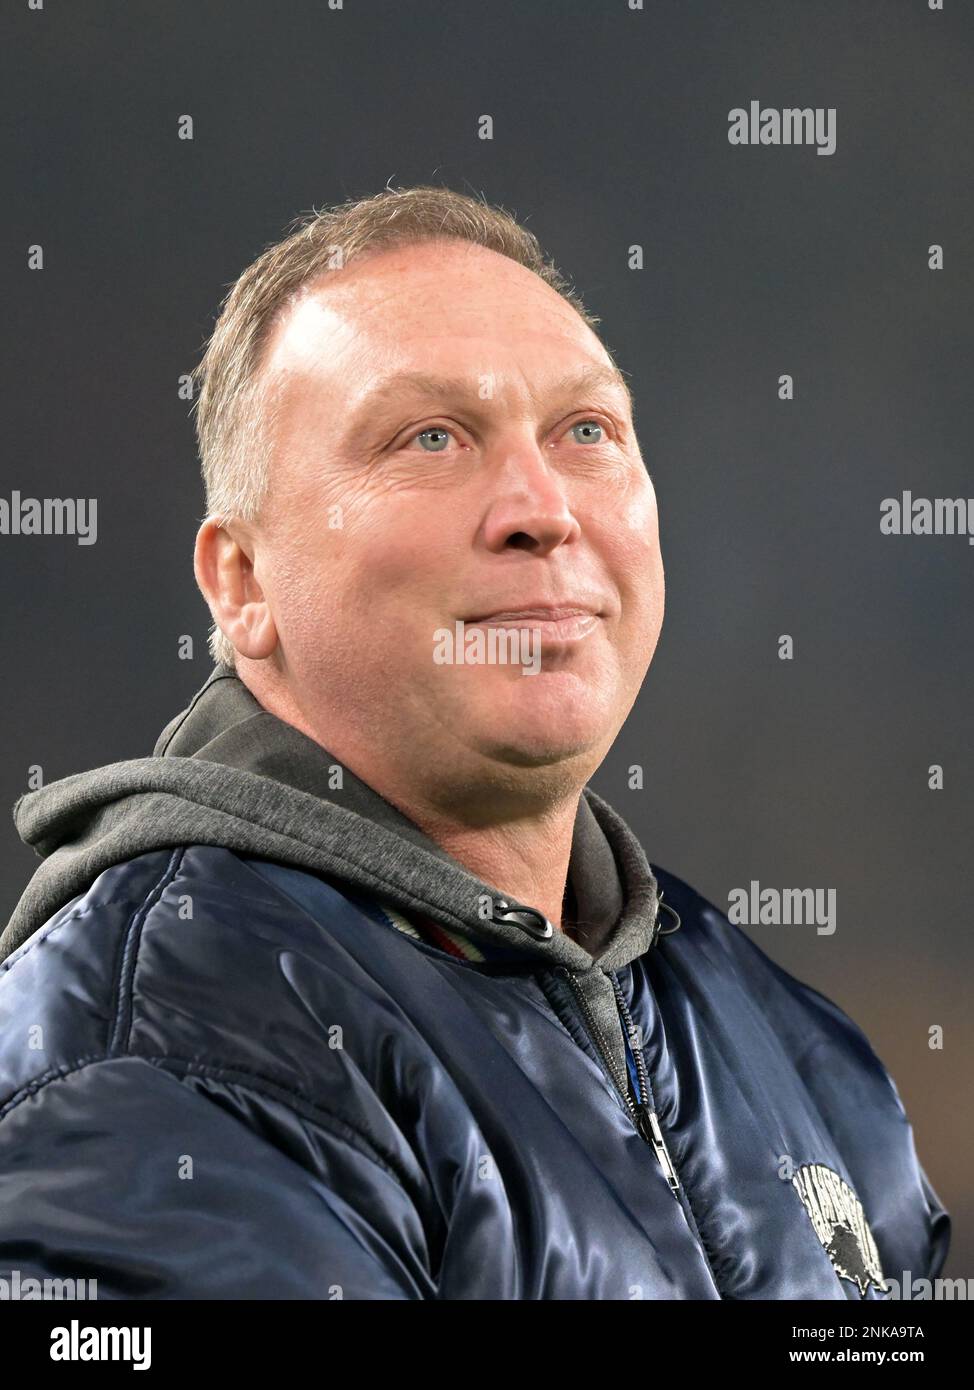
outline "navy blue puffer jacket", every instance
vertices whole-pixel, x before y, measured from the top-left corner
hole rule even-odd
[[[946,1257],[950,1220],[923,1172],[897,1089],[860,1030],[833,1003],[781,970],[742,931],[676,877],[649,865],[624,822],[588,789],[581,803],[573,888],[581,922],[598,926],[597,898],[619,896],[594,955],[584,933],[547,932],[540,915],[482,885],[346,772],[343,800],[327,753],[258,708],[242,685],[221,667],[148,757],[65,780],[18,802],[18,825],[46,859],[4,936],[0,983],[0,1276],[96,1278],[98,1298],[595,1299],[871,1299],[885,1296],[882,1280],[936,1276]],[[599,876],[612,861],[619,881]]]

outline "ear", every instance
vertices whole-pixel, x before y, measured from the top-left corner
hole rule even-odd
[[[262,660],[271,655],[278,645],[278,635],[270,609],[254,570],[254,540],[245,524],[234,522],[232,535],[228,524],[219,517],[208,517],[202,524],[197,535],[194,557],[194,569],[197,583],[209,607],[213,620],[231,642],[239,655],[254,660]]]

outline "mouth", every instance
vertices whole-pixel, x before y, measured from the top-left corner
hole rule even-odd
[[[497,627],[523,629],[538,632],[542,641],[548,644],[560,642],[565,643],[579,641],[590,634],[601,621],[601,613],[588,607],[572,605],[548,606],[544,604],[519,609],[501,610],[481,616],[463,620],[466,627]]]

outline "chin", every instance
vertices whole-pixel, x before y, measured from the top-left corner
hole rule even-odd
[[[586,687],[566,690],[562,681],[555,680],[545,688],[539,684],[532,693],[506,691],[486,708],[481,708],[476,723],[480,731],[479,742],[482,748],[491,748],[493,754],[515,765],[539,766],[562,762],[579,756],[588,757],[605,745],[608,721],[604,694],[594,694]],[[522,678],[525,684],[546,679],[540,676]]]

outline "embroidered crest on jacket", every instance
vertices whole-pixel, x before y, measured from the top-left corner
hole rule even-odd
[[[853,1190],[836,1172],[822,1164],[808,1164],[801,1167],[793,1174],[792,1182],[811,1220],[813,1227],[839,1276],[857,1284],[861,1295],[865,1294],[871,1282],[885,1292],[884,1281],[878,1251],[861,1203]]]

